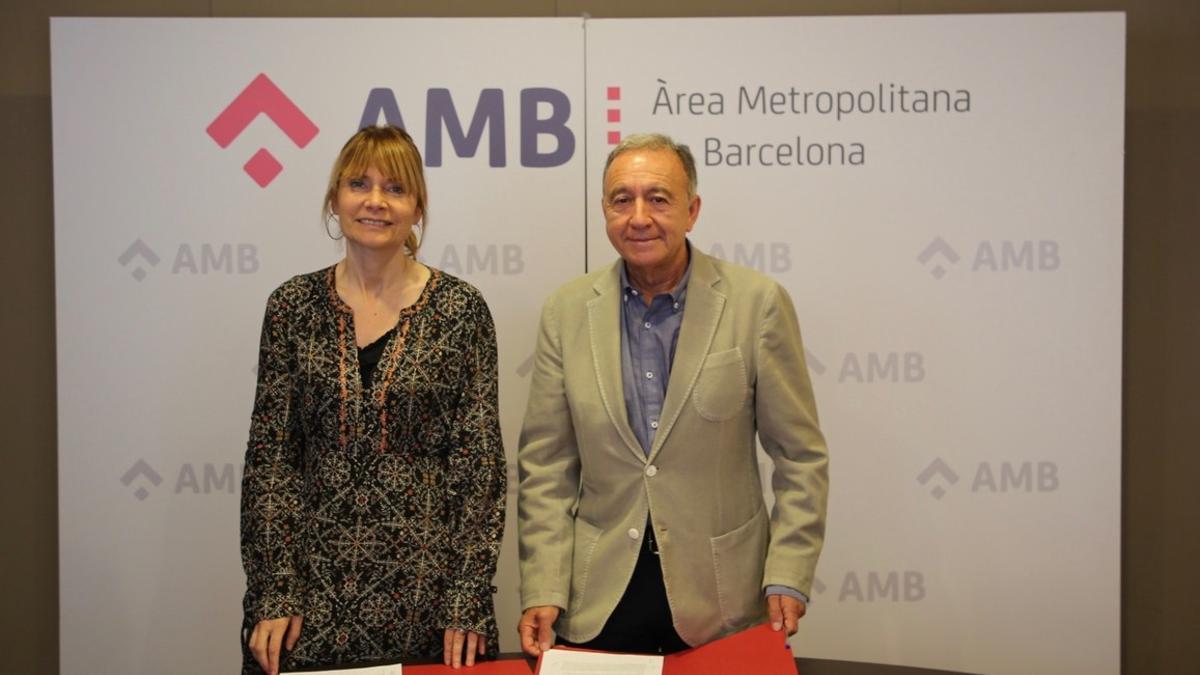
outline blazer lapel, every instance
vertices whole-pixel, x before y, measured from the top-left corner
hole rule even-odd
[[[590,342],[599,394],[612,423],[630,451],[642,462],[646,462],[646,456],[635,436],[629,423],[624,398],[620,346],[620,305],[622,294],[620,289],[618,260],[610,269],[609,273],[600,277],[592,287],[598,295],[587,303]]]
[[[651,462],[665,442],[694,386],[715,334],[727,297],[716,288],[721,279],[708,256],[692,246],[692,265],[691,276],[688,286],[683,319],[663,409],[662,422],[655,436],[649,459]]]

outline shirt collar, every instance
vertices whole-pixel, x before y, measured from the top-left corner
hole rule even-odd
[[[685,240],[688,252],[688,263],[684,273],[674,287],[666,294],[671,300],[673,304],[680,305],[684,302],[691,271],[692,253],[690,241]],[[631,296],[640,297],[641,293],[630,284],[625,263],[620,263],[620,283],[623,290],[623,301],[627,301]]]

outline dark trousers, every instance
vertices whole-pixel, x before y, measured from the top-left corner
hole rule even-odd
[[[653,530],[647,526],[646,535],[631,579],[623,595],[598,636],[588,642],[574,643],[558,637],[558,643],[567,646],[604,651],[653,654],[669,654],[690,648],[675,631],[665,590],[659,556],[652,535]]]

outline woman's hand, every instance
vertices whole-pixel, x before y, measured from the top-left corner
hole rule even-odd
[[[303,616],[294,616],[260,621],[253,630],[248,641],[249,648],[259,664],[267,675],[279,675],[281,645],[285,646],[289,651],[293,649],[299,637],[303,620]]]
[[[451,628],[447,628],[444,635],[444,665],[459,669],[464,663],[468,666],[474,666],[476,654],[481,655],[486,654],[486,636],[474,632]]]

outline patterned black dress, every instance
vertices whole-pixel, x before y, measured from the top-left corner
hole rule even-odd
[[[333,267],[289,280],[271,294],[267,304],[260,347],[258,381],[243,479],[241,545],[247,581],[243,627],[243,673],[261,673],[244,640],[259,620],[303,615],[301,638],[282,665],[293,668],[381,659],[441,658],[445,628],[460,628],[485,634],[492,657],[498,645],[491,584],[502,537],[506,489],[505,461],[498,421],[496,340],[492,318],[480,292],[465,282],[435,269],[417,302],[402,311],[396,329],[385,346],[370,387],[361,386],[352,311],[335,292]]]

